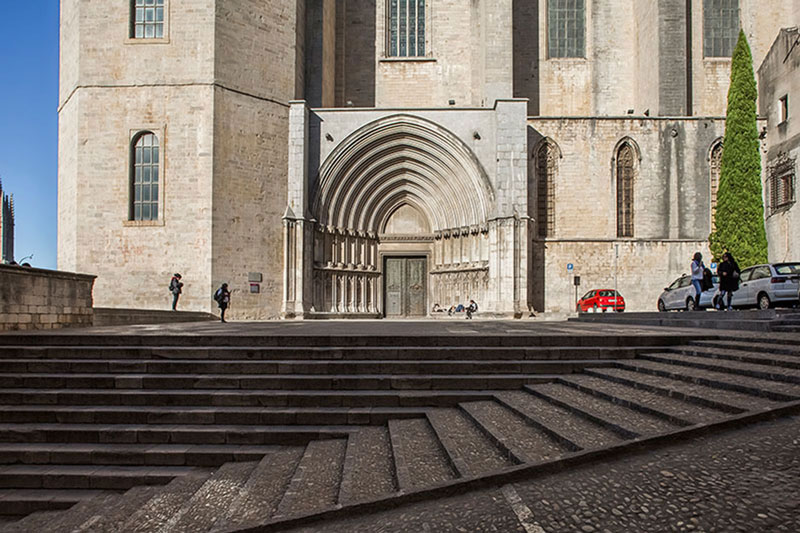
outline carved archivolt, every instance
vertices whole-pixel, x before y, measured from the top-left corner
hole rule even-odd
[[[319,186],[313,199],[312,214],[323,225],[375,234],[379,232],[382,224],[393,211],[403,204],[410,204],[428,217],[433,232],[464,228],[485,226],[493,200],[493,190],[485,172],[468,147],[450,132],[427,120],[407,115],[396,115],[383,118],[365,126],[346,139],[328,157],[320,169]]]

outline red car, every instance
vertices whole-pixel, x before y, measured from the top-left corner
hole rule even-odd
[[[590,310],[594,312],[613,310],[620,312],[625,311],[625,305],[624,298],[616,291],[609,289],[598,289],[587,292],[578,302],[576,306],[577,312],[586,312]]]

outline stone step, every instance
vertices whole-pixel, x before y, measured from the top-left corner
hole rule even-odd
[[[58,531],[71,532],[79,530],[87,520],[96,515],[105,512],[119,504],[119,500],[124,495],[115,493],[105,493],[90,499],[81,501],[66,511],[49,511],[34,513],[29,515],[12,526],[4,528],[0,527],[0,533],[22,533],[36,531]]]
[[[339,495],[343,467],[345,459],[347,443],[347,439],[328,439],[309,443],[279,504],[273,518],[278,519],[318,512],[336,505]]]
[[[112,507],[99,508],[92,514],[88,513],[84,515],[85,520],[81,525],[74,529],[72,533],[91,533],[118,532],[123,523],[134,513],[164,488],[160,486],[141,486],[133,488],[121,495]],[[74,507],[67,512],[72,514]]]
[[[338,425],[359,424],[380,425],[393,418],[408,418],[424,416],[424,409],[420,407],[292,407],[201,407],[183,406],[179,407],[159,406],[109,406],[16,405],[4,407],[0,414],[0,423],[135,424],[181,424],[204,425],[222,424],[269,425]]]
[[[597,423],[585,419],[566,409],[524,391],[505,391],[497,394],[496,399],[499,403],[515,412],[529,423],[541,429],[552,436],[558,435],[565,440],[561,443],[568,448],[583,449],[591,449],[617,445],[625,440],[616,433]]]
[[[513,359],[465,359],[463,350],[459,359],[359,360],[355,361],[325,360],[278,360],[258,361],[224,360],[201,361],[191,360],[169,361],[146,359],[116,361],[101,359],[26,359],[12,358],[0,359],[0,367],[7,374],[61,375],[68,377],[74,375],[125,376],[129,375],[153,377],[166,375],[189,376],[197,374],[218,376],[303,375],[397,375],[420,374],[424,375],[481,374],[508,374],[567,373],[577,371],[585,367],[600,365],[607,359],[617,359],[632,358],[635,354],[630,350],[625,353],[608,353],[606,358],[576,359],[573,353],[563,353],[564,358],[537,360]]]
[[[448,348],[475,347],[601,347],[660,346],[677,344],[685,341],[682,336],[668,333],[649,333],[608,335],[592,333],[577,335],[566,333],[546,333],[487,335],[481,333],[431,334],[407,332],[401,335],[227,335],[198,335],[164,334],[121,334],[117,332],[110,334],[89,333],[78,330],[57,332],[6,333],[0,336],[0,347],[43,347],[60,346],[69,347],[126,348],[205,347],[210,349],[241,348],[261,349],[273,347],[321,348],[378,347],[443,347]],[[703,338],[701,334],[692,338]]]
[[[68,443],[145,444],[244,444],[249,445],[282,444],[286,445],[304,444],[311,440],[346,437],[353,426],[300,426],[222,425],[205,426],[195,425],[128,425],[124,424],[112,425],[86,424],[0,424],[0,442]]]
[[[434,390],[446,389],[453,390],[516,389],[526,384],[553,380],[553,374],[547,374],[558,369],[552,365],[540,367],[542,374],[483,374],[425,375],[403,374],[393,375],[385,374],[273,375],[252,376],[248,375],[212,375],[192,374],[168,375],[134,374],[119,375],[113,374],[46,374],[34,373],[22,374],[0,373],[0,389],[30,388],[45,389],[49,388],[66,389],[77,388],[127,390],[177,389],[192,390],[202,389],[251,390],[404,390],[411,389]],[[561,369],[572,371],[572,364]]]
[[[642,435],[655,434],[676,430],[678,427],[658,417],[639,412],[616,403],[596,397],[561,383],[548,384],[526,387],[529,392],[597,423],[627,438],[634,438]]]
[[[765,365],[692,356],[668,353],[669,354],[643,354],[640,359],[644,360],[696,368],[742,375],[751,377],[800,385],[800,370],[789,369],[784,367],[776,367],[772,365]]]
[[[265,456],[252,471],[248,479],[240,488],[238,493],[227,508],[221,511],[213,522],[211,530],[217,532],[236,530],[248,527],[253,527],[268,521],[275,512],[290,483],[305,450],[303,447],[285,448]]]
[[[104,491],[93,489],[70,490],[54,489],[16,489],[0,489],[0,516],[14,516],[21,517],[38,511],[57,510],[67,510],[77,503],[94,498],[104,493]]]
[[[577,375],[562,378],[558,382],[580,390],[598,398],[602,398],[646,414],[658,417],[678,426],[688,426],[716,421],[728,414],[711,408],[689,403],[676,398],[667,397],[594,376],[584,375]]]
[[[0,405],[71,405],[100,406],[104,405],[157,406],[218,406],[313,407],[383,407],[454,406],[463,401],[490,399],[495,390],[491,389],[475,391],[455,390],[428,390],[410,389],[406,390],[310,391],[294,390],[290,391],[206,390],[178,390],[170,389],[148,390],[42,389],[0,389]]]
[[[392,420],[388,423],[398,487],[402,491],[414,491],[456,479],[459,475],[453,470],[451,462],[436,435],[426,418],[405,420]]]
[[[339,504],[346,505],[366,501],[388,495],[398,490],[392,453],[391,441],[388,428],[384,426],[378,427],[362,427],[355,431],[351,432],[348,439],[338,500]]]
[[[227,462],[259,460],[266,454],[282,448],[275,445],[204,445],[168,444],[121,444],[69,443],[58,442],[54,443],[0,443],[0,464],[40,464],[134,466],[191,466],[218,467]]]
[[[165,485],[177,476],[183,476],[193,471],[194,467],[113,466],[80,465],[12,465],[0,466],[0,488],[5,489],[89,489],[123,491],[138,485]]]
[[[504,469],[517,464],[505,451],[497,447],[463,410],[438,408],[429,410],[427,418],[448,457],[451,465],[460,477],[473,477]]]
[[[758,352],[771,354],[794,355],[800,356],[800,345],[779,343],[782,341],[772,342],[759,342],[751,340],[730,340],[717,339],[713,340],[695,340],[688,343],[691,346],[696,346],[713,347],[726,349],[741,350],[749,352]]]
[[[157,531],[167,524],[176,513],[212,475],[213,471],[199,471],[194,473],[176,478],[161,490],[155,493],[137,509],[128,512],[124,520],[115,520],[115,528],[95,530],[99,533],[109,533],[113,531],[118,531],[128,533],[152,533]]]
[[[796,355],[784,355],[765,352],[754,352],[750,351],[745,348],[739,349],[689,345],[687,346],[671,348],[670,353],[675,353],[717,359],[736,361],[766,365],[772,365],[787,368],[796,369],[800,369],[800,356]]]
[[[735,414],[758,409],[774,408],[778,403],[769,399],[747,394],[679,380],[616,368],[586,370],[586,374],[600,377],[666,396],[673,397],[700,405],[714,408],[721,411]]]
[[[258,463],[254,462],[244,462],[240,463],[227,463],[214,472],[196,492],[178,508],[170,519],[158,531],[173,533],[197,533],[209,531],[218,517],[227,510],[239,494]]]
[[[786,402],[800,399],[800,389],[795,385],[720,371],[707,370],[685,366],[675,365],[668,362],[660,362],[639,359],[618,364],[617,367],[639,373],[644,373],[662,377],[666,377],[679,380],[757,396],[780,402]]]
[[[575,451],[563,446],[549,434],[532,425],[524,418],[513,411],[494,401],[464,403],[460,406],[470,418],[489,438],[493,443],[503,450],[515,461],[521,463],[534,463],[555,459],[570,451]]]

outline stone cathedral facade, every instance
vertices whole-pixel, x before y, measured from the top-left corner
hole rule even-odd
[[[799,0],[102,0],[61,0],[61,72],[59,118],[59,269],[96,273],[95,306],[166,309],[170,274],[181,271],[185,282],[182,309],[213,311],[212,290],[224,281],[234,290],[230,315],[237,318],[302,317],[411,317],[427,315],[435,302],[444,307],[476,299],[483,313],[507,317],[574,309],[576,274],[585,289],[618,287],[631,309],[652,310],[661,288],[686,271],[694,251],[706,252],[716,194],[731,56],[740,27],[747,33],[757,68],[781,28],[800,22]]]

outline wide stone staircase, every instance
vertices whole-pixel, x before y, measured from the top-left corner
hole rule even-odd
[[[115,532],[217,532],[262,527],[273,531],[328,513],[361,511],[486,480],[575,458],[592,450],[620,450],[652,440],[674,439],[683,433],[756,414],[795,408],[800,397],[800,345],[774,339],[725,339],[710,335],[688,337],[663,333],[612,335],[606,333],[415,336],[412,329],[406,336],[349,335],[333,336],[8,335],[0,336],[0,531]]]

